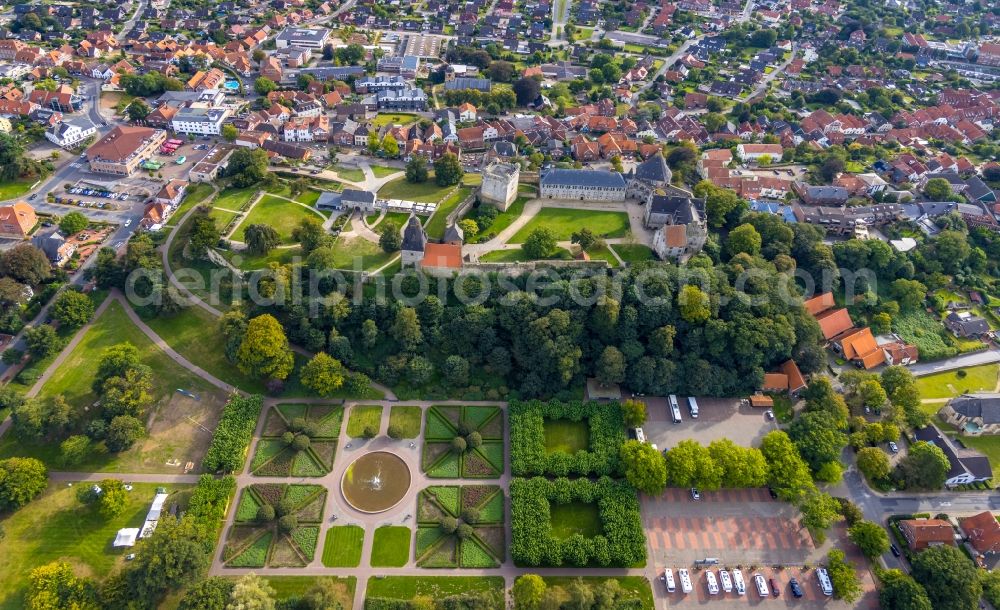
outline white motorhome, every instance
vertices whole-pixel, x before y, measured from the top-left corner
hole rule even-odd
[[[733,583],[731,579],[728,571],[724,570],[719,570],[719,578],[721,585],[723,591],[727,593],[732,592],[733,588]]]
[[[707,570],[706,572],[707,588],[709,595],[715,595],[719,594],[719,586],[715,575],[713,571]]]
[[[817,568],[816,570],[817,580],[822,591],[825,596],[832,596],[833,592],[833,587],[827,571],[825,568]]]
[[[734,583],[734,587],[737,595],[744,595],[746,591],[745,582],[741,570],[737,569],[732,569],[732,576]]]
[[[666,568],[663,574],[663,578],[665,585],[667,591],[673,593],[676,589],[676,585],[672,569]]]
[[[754,580],[759,596],[763,598],[769,597],[769,590],[765,578],[760,574],[758,573],[754,575]]]
[[[690,414],[693,419],[698,419],[699,410],[698,403],[694,397],[688,397],[688,403]]]
[[[676,395],[669,395],[668,399],[670,407],[672,420],[675,424],[681,423],[681,414]]]
[[[682,592],[686,594],[691,593],[693,589],[689,573],[687,569],[682,568],[678,570],[678,574],[681,584]]]

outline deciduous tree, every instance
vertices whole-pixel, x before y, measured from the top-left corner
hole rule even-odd
[[[869,521],[862,520],[857,522],[849,528],[849,536],[852,542],[857,545],[864,555],[870,559],[874,559],[889,550],[889,539],[885,529],[876,523]]]
[[[667,469],[663,455],[647,443],[630,440],[621,447],[620,456],[625,472],[625,477],[633,487],[649,495],[655,495],[662,492],[666,485],[667,479]]]
[[[967,610],[976,608],[982,593],[982,586],[976,566],[963,552],[956,547],[945,545],[937,545],[928,548],[915,555],[912,560],[912,576],[925,590],[933,608],[937,610]]]
[[[891,608],[895,610],[932,610],[931,602],[923,588],[909,575],[897,569],[890,569],[881,572],[879,579],[881,585],[879,589],[879,600],[881,608]]]
[[[320,396],[331,396],[344,384],[345,372],[342,363],[323,352],[318,352],[302,369],[300,376],[302,384]]]
[[[14,510],[26,504],[42,492],[47,484],[47,471],[45,465],[39,460],[32,458],[13,457],[0,461],[0,511]]]
[[[237,353],[237,366],[243,373],[257,378],[286,379],[291,372],[294,364],[294,359],[282,326],[271,314],[265,314],[251,319],[247,327],[247,331]]]
[[[94,313],[94,305],[92,300],[85,295],[74,290],[65,290],[57,297],[52,306],[52,317],[63,326],[71,329],[80,327],[87,323]]]

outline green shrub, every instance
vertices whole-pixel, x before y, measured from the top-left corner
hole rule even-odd
[[[262,396],[256,395],[245,397],[233,395],[225,406],[222,415],[204,459],[204,469],[209,472],[221,471],[232,472],[242,470],[247,449],[251,441],[262,404]]]
[[[516,476],[546,475],[550,476],[585,475],[609,476],[622,474],[618,451],[626,439],[622,423],[623,415],[618,403],[535,401],[526,402],[512,401],[508,409],[509,417],[512,474]],[[573,455],[558,452],[546,454],[543,422],[547,419],[554,420],[561,419],[576,421],[586,420],[589,426],[590,447]]]

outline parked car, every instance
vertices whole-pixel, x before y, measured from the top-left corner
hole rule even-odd
[[[890,550],[893,555],[893,556],[898,557],[897,558],[901,556],[901,552],[895,544],[890,544]]]
[[[780,588],[778,583],[776,579],[772,577],[769,580],[769,584],[772,591],[772,595],[775,597],[780,597]]]
[[[690,490],[691,495],[692,499],[697,501],[701,499],[701,497],[700,493],[698,489],[693,487]]]
[[[899,449],[897,444],[895,442],[891,441],[888,444],[890,450],[893,454],[898,453]]]
[[[803,597],[803,591],[797,579],[792,578],[789,583],[792,594],[795,598],[799,598]]]

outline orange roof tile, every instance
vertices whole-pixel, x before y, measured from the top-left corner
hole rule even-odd
[[[835,302],[832,292],[826,292],[805,301],[803,305],[807,312],[812,315],[815,316],[822,312],[835,306]]]
[[[443,244],[429,243],[425,245],[424,256],[421,263],[421,267],[460,269],[462,264],[461,246],[456,244]]]
[[[853,327],[853,323],[847,310],[844,308],[835,310],[828,310],[816,317],[822,331],[825,339],[829,340],[841,333]]]

